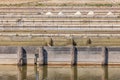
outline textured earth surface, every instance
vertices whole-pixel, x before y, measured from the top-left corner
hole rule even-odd
[[[33,2],[40,1],[38,0],[0,0],[0,4],[17,4],[24,3]]]
[[[69,5],[73,5],[77,4],[75,5],[86,4],[119,4],[120,0],[0,0],[0,6],[5,5],[13,5],[14,4],[15,6],[15,3],[17,7],[19,5],[17,4],[26,5],[32,5],[30,6],[36,5],[34,6],[38,5],[36,6],[50,5],[63,5],[64,6]]]

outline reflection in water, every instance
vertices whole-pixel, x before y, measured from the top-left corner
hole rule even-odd
[[[101,67],[103,66],[99,67],[81,67],[75,66],[71,67],[63,66],[65,67],[57,66],[56,67],[50,66],[39,66],[41,67],[35,66],[25,66],[21,67],[15,66],[0,66],[0,80],[120,80],[120,75],[119,77],[120,71],[120,67],[106,67],[108,66]]]
[[[103,68],[104,72],[103,76],[104,74],[104,76],[103,80],[108,80],[108,66],[104,66]]]
[[[18,68],[18,80],[26,80],[27,78],[27,66],[22,66],[24,67],[20,66]]]
[[[35,77],[36,79],[34,80],[39,80],[39,71],[37,70],[37,66],[34,66],[35,73]]]

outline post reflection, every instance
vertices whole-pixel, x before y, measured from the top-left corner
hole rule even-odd
[[[35,76],[35,80],[39,80],[39,72],[36,64],[34,67]]]
[[[78,76],[77,71],[77,66],[72,66],[71,69],[72,74],[71,79],[72,80],[78,80],[77,77]]]
[[[101,66],[97,67],[93,66],[94,67],[90,66],[92,67],[84,66],[83,67],[77,66],[71,66],[73,67],[69,66],[70,67],[66,66],[39,66],[41,67],[37,66],[25,66],[21,67],[22,66],[18,67],[17,66],[18,73],[17,77],[18,79],[16,80],[116,80],[120,79],[120,75],[119,77],[120,71],[120,67],[111,67],[105,66],[101,67],[103,66],[99,67]],[[1,79],[5,77],[6,76],[1,76]],[[7,75],[9,76],[8,73]],[[11,79],[14,80],[16,79]],[[6,80],[5,78],[4,80]]]
[[[43,66],[39,68],[39,80],[89,80],[87,79],[92,80],[108,80],[108,68],[107,66],[101,67],[79,67],[75,66],[69,67],[58,67],[44,66],[43,68]]]
[[[39,74],[40,72],[39,79],[40,80],[47,80],[48,73],[47,68],[48,70],[48,66],[40,66],[39,69]]]
[[[103,77],[104,75],[103,80],[108,80],[108,66],[103,66],[103,70],[104,72]]]
[[[17,67],[18,71],[18,80],[26,80],[27,78],[27,66],[19,66]]]

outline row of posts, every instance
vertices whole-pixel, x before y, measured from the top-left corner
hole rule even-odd
[[[40,65],[47,65],[48,63],[47,59],[46,61],[47,56],[46,58],[47,54],[46,56],[44,47],[41,47],[39,48],[38,61],[37,58],[35,54],[34,64],[37,64],[37,61],[39,64]],[[26,54],[24,49],[22,48],[24,47],[19,47],[18,52],[18,57],[16,58],[18,58],[17,62],[18,60],[17,64],[20,65],[26,65],[27,64],[27,60],[26,55],[28,54]],[[70,52],[71,58],[71,63],[69,64],[73,65],[77,65],[77,61],[76,57],[77,59],[76,47],[75,46],[71,46]],[[108,63],[108,48],[106,47],[102,47],[102,51],[101,51],[103,59],[102,63],[100,64],[103,65],[107,65]]]

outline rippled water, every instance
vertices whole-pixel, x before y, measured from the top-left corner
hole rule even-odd
[[[75,66],[73,67],[67,66],[61,67],[63,66],[44,66],[40,67],[36,66],[26,66],[22,67],[14,66],[10,66],[4,65],[6,66],[0,66],[0,80],[120,80],[120,67],[92,67],[93,66],[89,67],[79,67]]]

